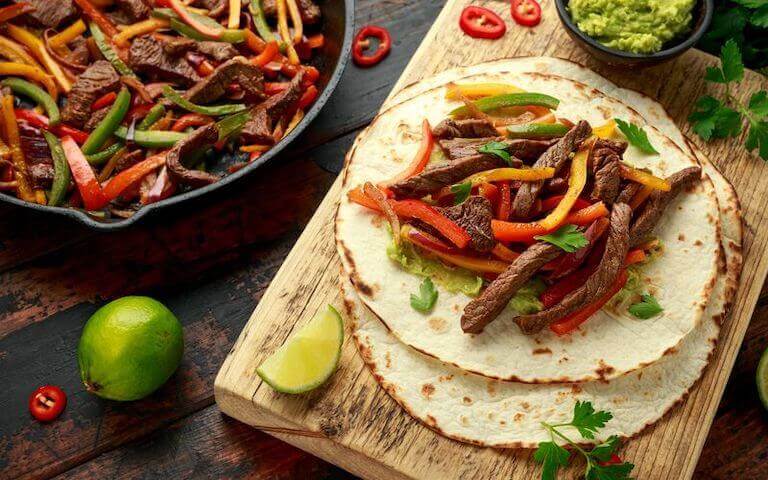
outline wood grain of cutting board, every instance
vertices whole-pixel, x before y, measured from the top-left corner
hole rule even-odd
[[[441,437],[407,415],[376,383],[360,358],[347,330],[339,370],[324,387],[301,397],[275,393],[255,374],[255,368],[325,304],[342,305],[339,290],[340,265],[333,240],[333,219],[341,186],[337,180],[282,266],[225,361],[215,381],[215,397],[223,412],[366,478],[427,479],[480,478],[528,479],[540,475],[529,450],[502,450],[474,447]],[[676,479],[691,478],[768,270],[768,165],[743,149],[743,138],[698,145],[735,185],[741,199],[745,223],[744,271],[732,314],[723,327],[718,349],[705,373],[686,399],[663,419],[626,444],[621,455],[636,465],[633,476],[644,479]],[[449,0],[391,93],[390,98],[407,85],[447,69],[505,57],[547,55],[573,60],[588,66],[622,87],[636,89],[660,101],[688,136],[695,138],[686,119],[696,99],[713,88],[702,81],[705,67],[716,64],[715,57],[693,50],[670,63],[640,71],[600,65],[573,43],[560,24],[552,0],[543,1],[543,22],[534,29],[519,27],[510,20],[508,1],[471,1],[494,10],[508,22],[508,33],[498,41],[477,40],[464,36],[457,25],[460,12],[471,0]],[[737,93],[742,99],[752,92],[768,88],[766,78],[748,71]],[[575,477],[582,467],[578,464],[566,474]]]

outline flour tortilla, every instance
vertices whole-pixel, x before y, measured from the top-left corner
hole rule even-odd
[[[656,233],[665,243],[666,253],[643,272],[658,289],[657,297],[665,309],[663,314],[651,320],[612,317],[603,312],[596,314],[576,335],[557,337],[548,331],[535,336],[524,336],[512,321],[515,312],[507,310],[480,335],[467,335],[460,330],[459,317],[470,298],[462,294],[451,293],[439,287],[439,300],[431,315],[422,315],[412,310],[407,302],[410,294],[417,291],[421,279],[402,270],[385,256],[389,236],[378,216],[342,198],[336,221],[336,239],[344,268],[364,302],[403,343],[445,362],[487,377],[529,383],[576,382],[615,378],[654,362],[673,351],[700,323],[718,274],[719,230],[720,224],[714,187],[707,178],[694,191],[681,195],[669,208]],[[366,181],[383,181],[399,173],[418,148],[419,126],[425,114],[433,125],[443,119],[455,104],[444,101],[445,82],[457,79],[444,74],[439,76],[441,82],[428,80],[410,88],[394,98],[390,105],[357,140],[345,173],[345,191]],[[595,127],[615,116],[641,125],[646,123],[638,112],[590,86],[555,75],[538,73],[548,70],[533,62],[506,61],[475,67],[472,73],[461,80],[468,82],[507,81],[527,90],[551,94],[562,100],[557,115],[574,120],[586,119]],[[647,156],[631,146],[624,157],[630,162],[664,176],[696,163],[694,158],[652,126],[645,129],[661,156]]]
[[[741,219],[735,194],[729,184],[702,155],[702,166],[715,181],[723,223],[721,275],[717,279],[702,323],[683,339],[680,347],[659,361],[638,371],[607,382],[537,385],[492,380],[445,364],[409,348],[392,335],[373,313],[365,307],[349,281],[345,280],[342,288],[347,316],[351,323],[354,339],[363,358],[382,387],[412,416],[440,434],[466,443],[501,448],[533,448],[550,438],[539,422],[557,423],[570,421],[575,401],[591,401],[595,408],[611,411],[614,417],[596,436],[595,442],[605,441],[610,435],[631,437],[658,420],[684,397],[703,372],[715,347],[722,320],[730,307],[741,270]]]

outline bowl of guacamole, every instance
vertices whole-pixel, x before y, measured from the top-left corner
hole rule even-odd
[[[705,32],[710,23],[714,7],[713,0],[556,0],[556,6],[563,25],[576,42],[599,59],[612,65],[651,65],[674,58],[693,46]]]

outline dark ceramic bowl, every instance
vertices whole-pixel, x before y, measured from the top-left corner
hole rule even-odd
[[[72,218],[96,230],[108,231],[121,229],[135,223],[151,212],[175,205],[226,187],[230,184],[247,175],[253,174],[261,166],[276,156],[298,137],[318,114],[328,100],[339,81],[349,58],[354,26],[354,0],[322,0],[321,5],[323,17],[322,30],[325,42],[319,57],[312,63],[317,66],[321,73],[318,83],[321,93],[313,105],[296,127],[270,150],[256,160],[234,173],[227,175],[214,184],[176,195],[162,201],[141,207],[131,218],[101,218],[90,215],[85,210],[62,207],[51,207],[23,201],[14,196],[0,192],[0,201],[20,206],[43,213],[48,213]],[[222,161],[232,161],[225,157]]]
[[[693,28],[685,37],[672,41],[665,45],[663,50],[652,54],[638,54],[626,52],[604,46],[597,41],[580,30],[572,18],[567,8],[568,0],[555,0],[556,6],[561,22],[572,39],[585,50],[599,60],[610,65],[619,66],[642,67],[654,65],[670,60],[682,54],[698,42],[710,25],[714,8],[714,0],[699,0],[693,10]]]

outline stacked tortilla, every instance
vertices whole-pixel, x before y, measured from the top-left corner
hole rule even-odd
[[[654,233],[664,244],[664,255],[644,268],[643,273],[654,286],[665,312],[645,321],[601,310],[572,334],[560,338],[547,330],[532,336],[524,335],[513,321],[516,312],[506,311],[480,334],[463,333],[458,319],[471,297],[439,289],[439,301],[432,312],[425,315],[412,310],[408,304],[409,294],[417,291],[421,279],[402,270],[385,255],[390,237],[380,217],[342,197],[336,220],[336,239],[344,271],[343,291],[348,315],[360,353],[384,389],[410,414],[441,434],[461,441],[493,447],[532,447],[549,437],[540,422],[568,422],[576,401],[591,401],[595,408],[612,411],[614,418],[594,440],[598,442],[612,435],[630,437],[660,418],[688,392],[708,363],[735,291],[741,268],[741,221],[737,196],[727,181],[699,151],[694,151],[660,105],[640,94],[617,87],[590,70],[564,60],[549,58],[520,58],[449,71],[404,89],[357,139],[349,155],[344,177],[344,192],[367,181],[384,181],[398,173],[417,150],[419,126],[425,116],[434,126],[456,105],[444,101],[447,83],[512,83],[526,90],[556,96],[561,102],[555,114],[573,120],[588,120],[594,127],[616,117],[642,126],[660,155],[648,156],[631,146],[624,158],[663,177],[698,164],[704,171],[703,180],[670,203]]]

